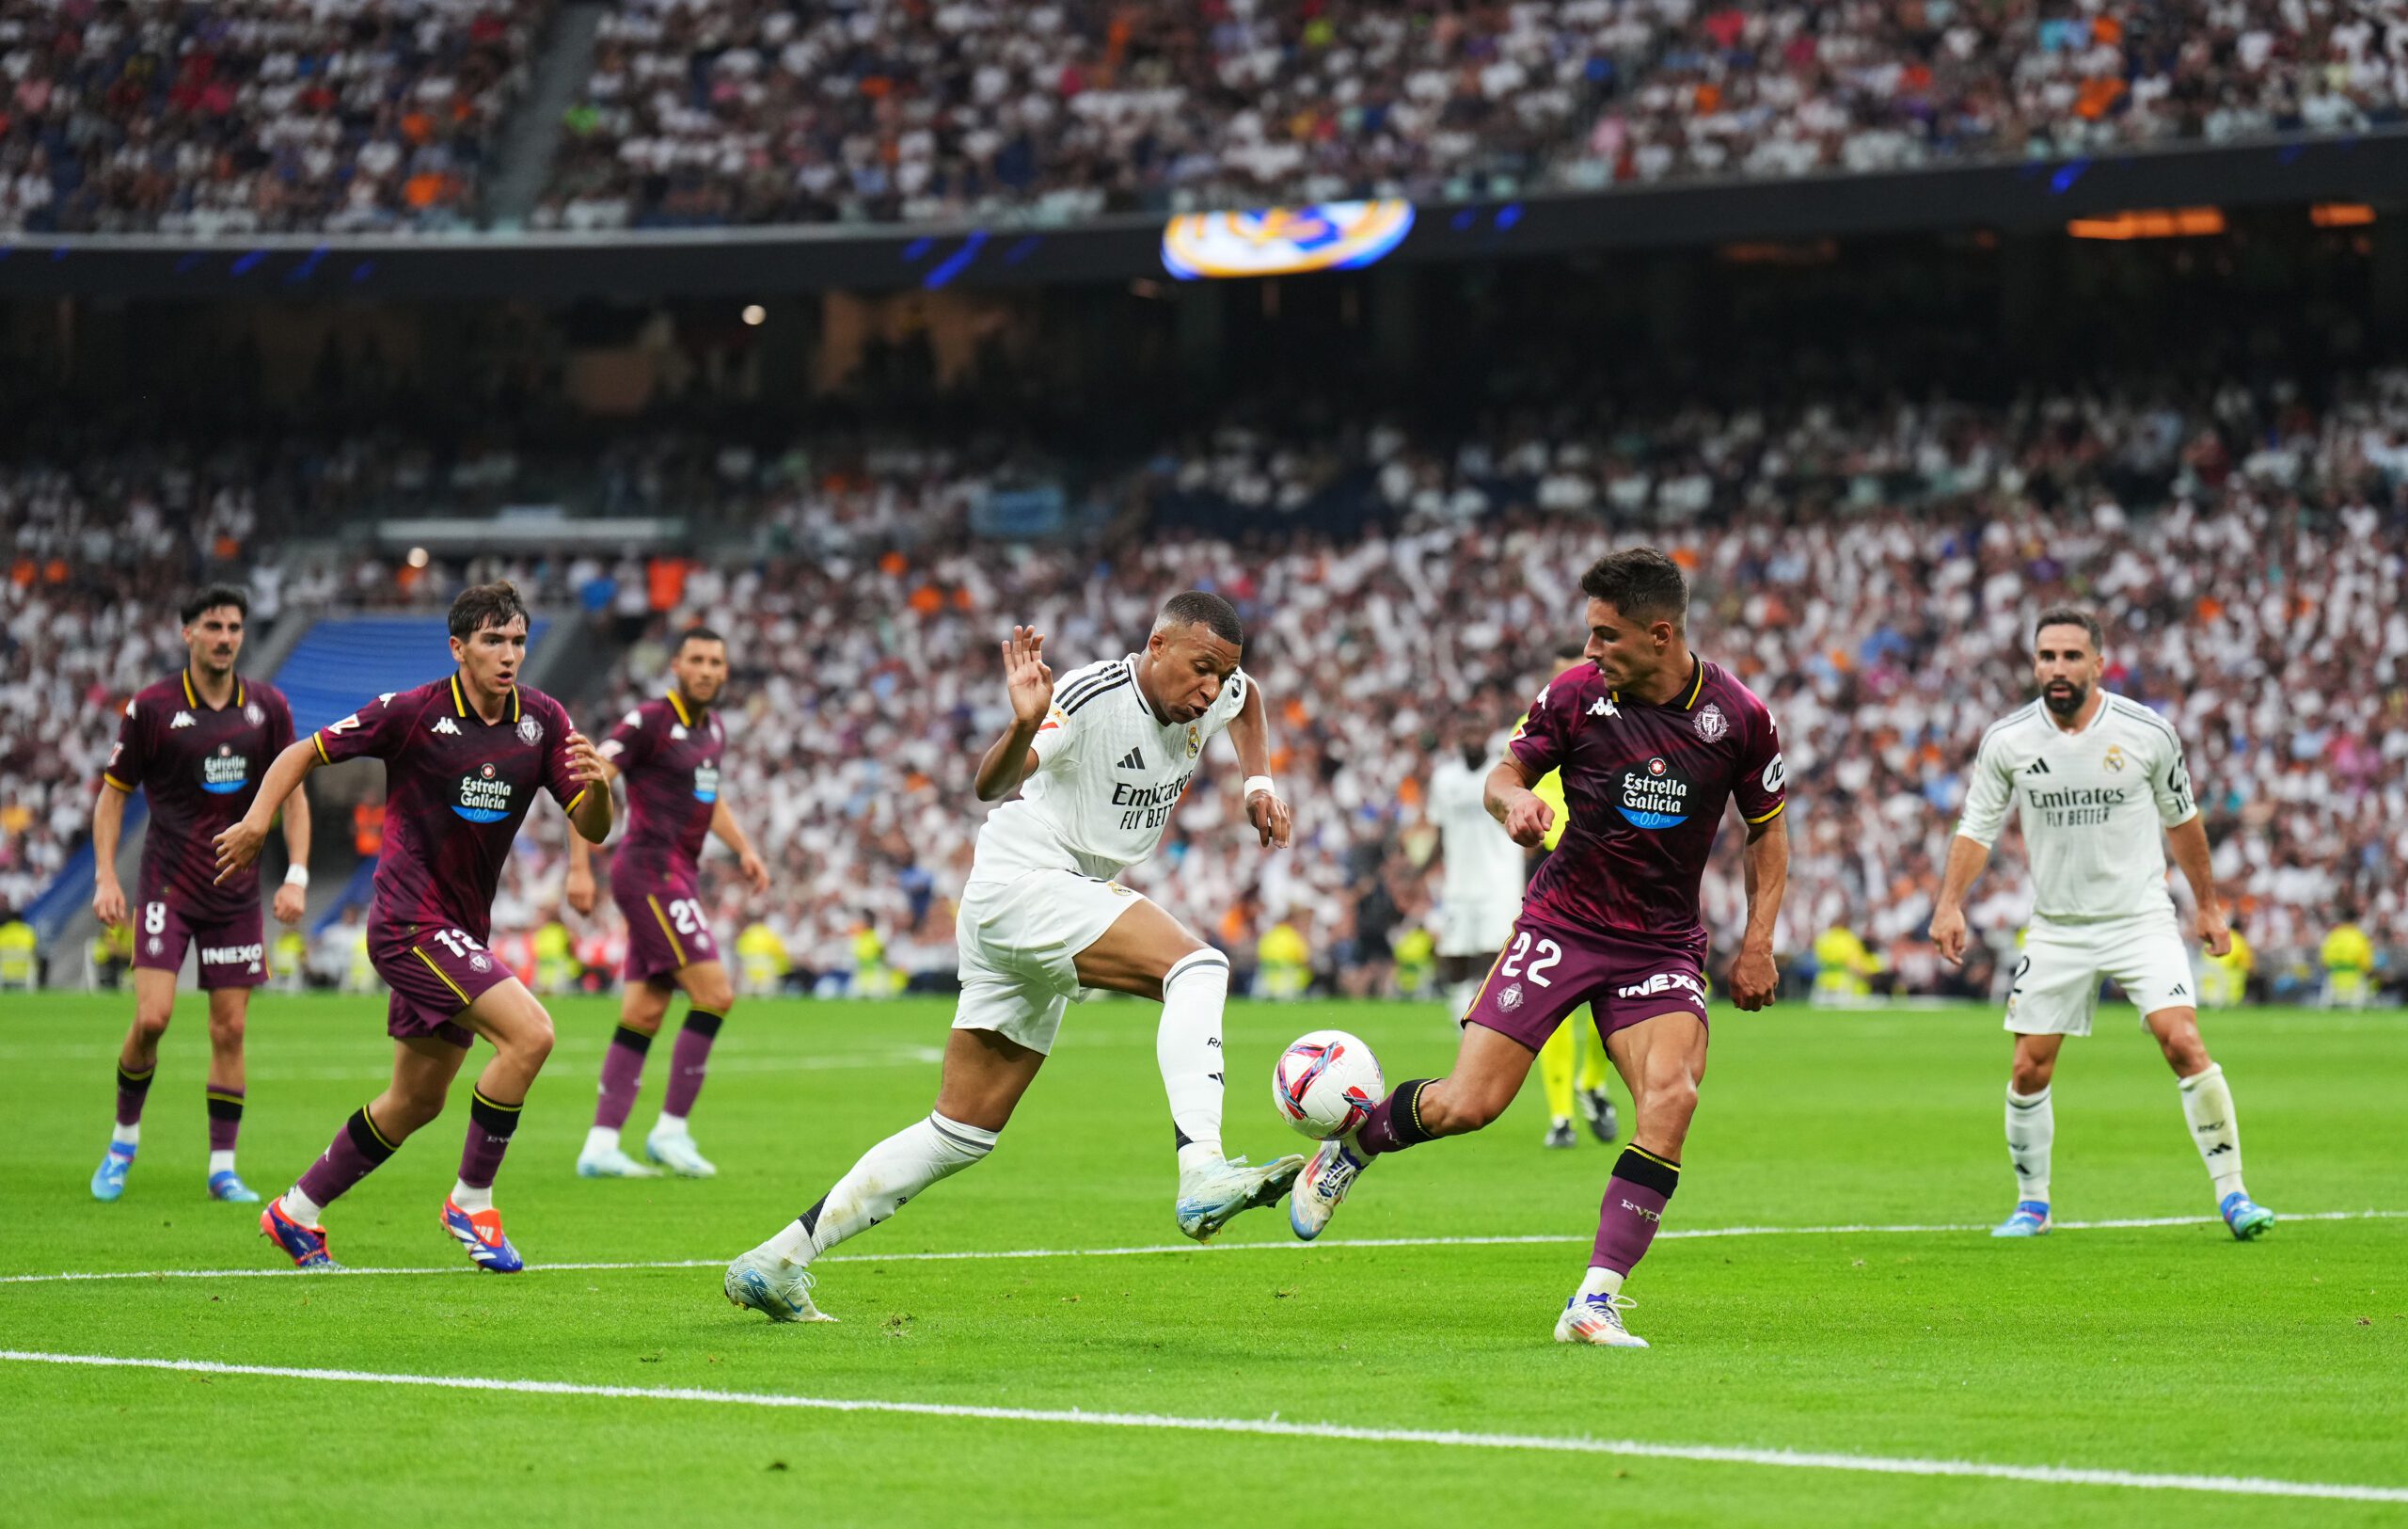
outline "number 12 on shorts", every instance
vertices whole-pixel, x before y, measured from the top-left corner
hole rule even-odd
[[[1499,973],[1509,980],[1525,980],[1541,988],[1551,986],[1551,980],[1543,974],[1560,962],[1563,953],[1557,942],[1542,938],[1535,942],[1536,956],[1525,971],[1521,964],[1533,951],[1533,938],[1526,930],[1517,933],[1506,958],[1500,964]]]
[[[433,939],[443,945],[453,958],[464,958],[472,951],[480,951],[485,948],[477,939],[457,929],[449,929],[434,932]]]

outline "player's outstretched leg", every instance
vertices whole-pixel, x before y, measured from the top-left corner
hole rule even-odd
[[[2004,1110],[2005,1138],[2018,1187],[2018,1201],[2008,1218],[1991,1230],[1993,1237],[2029,1237],[2046,1234],[2051,1229],[2051,1179],[2053,1135],[2053,1107],[2051,1091],[2053,1066],[2064,1037],[2058,1035],[2019,1034]]]
[[[1402,1151],[1437,1138],[1480,1130],[1503,1112],[1524,1083],[1536,1054],[1533,1045],[1476,1022],[1465,1025],[1455,1067],[1445,1078],[1404,1080],[1369,1112],[1363,1124],[1352,1135],[1324,1142],[1297,1179],[1291,1200],[1291,1227],[1301,1239],[1311,1240],[1321,1234],[1362,1171],[1379,1155]]]
[[[465,1043],[430,1035],[397,1040],[392,1081],[379,1097],[353,1113],[319,1158],[287,1192],[269,1202],[261,1217],[261,1230],[303,1269],[336,1268],[321,1221],[325,1208],[389,1159],[404,1140],[440,1113],[450,1086],[467,1054]]]
[[[133,973],[136,1012],[116,1063],[116,1120],[103,1160],[91,1177],[90,1190],[96,1201],[114,1202],[120,1198],[139,1147],[141,1116],[155,1072],[158,1045],[170,1021],[176,974],[144,967]]]
[[[480,1269],[499,1273],[521,1272],[524,1262],[504,1233],[500,1214],[493,1203],[492,1185],[518,1123],[527,1094],[551,1048],[555,1033],[547,1012],[531,992],[514,979],[485,991],[460,1018],[495,1046],[495,1055],[480,1074],[474,1090],[457,1180],[440,1213],[440,1224]]]
[[[957,1028],[950,1035],[937,1107],[930,1115],[874,1146],[812,1207],[772,1237],[733,1261],[722,1279],[727,1299],[781,1322],[834,1320],[815,1307],[810,1264],[832,1248],[887,1218],[927,1188],[987,1156],[1044,1059],[1042,1054],[992,1031]]]
[[[213,1053],[206,1095],[209,1142],[207,1190],[214,1200],[236,1203],[257,1203],[261,1197],[245,1184],[236,1171],[235,1154],[245,1105],[244,1037],[250,990],[246,987],[217,988],[210,992],[210,1036]]]
[[[2275,1213],[2251,1200],[2244,1186],[2236,1111],[2222,1069],[2210,1058],[2198,1032],[2194,1009],[2176,1008],[2151,1012],[2145,1019],[2177,1074],[2183,1112],[2194,1142],[2210,1175],[2220,1213],[2236,1240],[2254,1240],[2274,1226]]]
[[[1156,1053],[1173,1122],[1180,1181],[1173,1215],[1181,1234],[1205,1241],[1244,1210],[1274,1204],[1288,1192],[1306,1162],[1301,1155],[1286,1155],[1260,1165],[1226,1157],[1222,1138],[1226,1072],[1222,1027],[1230,969],[1226,956],[1197,940],[1159,905],[1139,897],[1074,958],[1079,984],[1151,997],[1163,1003]]]
[[[1707,1052],[1707,1030],[1703,1018],[1685,1010],[1659,1014],[1613,1031],[1609,1044],[1634,1099],[1634,1130],[1603,1196],[1590,1267],[1555,1325],[1556,1341],[1636,1348],[1648,1347],[1645,1341],[1628,1332],[1621,1315],[1634,1304],[1622,1293],[1625,1280],[1649,1249],[1680,1177],[1679,1156],[1694,1111]]]
[[[581,1178],[655,1178],[660,1171],[636,1160],[622,1149],[620,1136],[637,1097],[648,1051],[662,1024],[671,991],[649,980],[630,980],[626,985],[620,1020],[604,1058],[594,1121],[575,1169]]]
[[[689,1008],[674,1045],[671,1074],[661,1113],[646,1138],[646,1156],[681,1177],[714,1177],[716,1167],[700,1154],[687,1123],[705,1080],[708,1056],[734,1001],[732,984],[722,964],[715,961],[694,964],[678,974],[678,981],[689,996]]]

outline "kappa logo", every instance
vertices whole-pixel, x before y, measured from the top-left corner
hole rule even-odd
[[[435,734],[456,737],[464,736],[452,719],[446,715],[436,718],[432,729]]]
[[[671,737],[673,741],[685,741],[689,736],[688,731],[683,725],[673,725],[671,731]]]
[[[1627,998],[1643,997],[1678,992],[1703,1008],[1705,1000],[1703,986],[1698,977],[1683,972],[1662,972],[1651,976],[1639,982],[1619,987],[1616,995]]]
[[[1116,768],[1126,770],[1144,771],[1147,767],[1140,748],[1133,747],[1117,762]]]
[[[2036,758],[2024,772],[2031,775],[2044,775],[2052,772],[2045,758]]]
[[[178,710],[170,723],[170,730],[191,727],[198,725],[196,720],[189,711]]]
[[[1600,696],[1595,699],[1587,710],[1587,715],[1618,718],[1620,714],[1618,709],[1608,697]]]

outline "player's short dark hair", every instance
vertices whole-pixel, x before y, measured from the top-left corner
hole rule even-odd
[[[213,585],[198,591],[185,600],[180,609],[181,625],[190,626],[210,610],[230,606],[247,618],[249,602],[246,591],[232,585]]]
[[[687,629],[679,633],[675,650],[680,653],[689,642],[716,642],[724,645],[725,640],[720,632],[708,627],[697,625]]]
[[[449,631],[452,636],[465,641],[483,629],[506,626],[514,619],[529,619],[529,613],[514,583],[505,581],[465,588],[452,603],[449,614]]]
[[[2087,632],[2094,653],[2103,653],[2104,642],[2103,627],[2095,615],[2083,609],[2068,606],[2058,606],[2043,611],[2036,619],[2034,629],[2036,643],[2040,631],[2052,626],[2079,626]]]
[[[1244,640],[1243,624],[1234,606],[1221,596],[1205,591],[1190,590],[1172,597],[1162,606],[1157,622],[1158,628],[1203,624],[1216,636],[1234,645],[1243,647]]]
[[[1585,572],[1579,584],[1584,597],[1610,605],[1624,617],[1640,623],[1667,620],[1677,629],[1685,629],[1688,593],[1687,581],[1678,565],[1659,549],[1642,547],[1624,549],[1603,556]]]

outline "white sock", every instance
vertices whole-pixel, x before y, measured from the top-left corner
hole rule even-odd
[[[1578,1293],[1580,1298],[1600,1294],[1618,1295],[1622,1289],[1625,1277],[1624,1273],[1593,1265],[1587,1270]]]
[[[2242,1162],[2234,1107],[2220,1065],[2211,1065],[2203,1072],[2178,1081],[2184,1113],[2195,1145],[2210,1175],[2218,1202],[2231,1192],[2243,1192]]]
[[[2019,1187],[2019,1201],[2045,1203],[2050,1202],[2051,1157],[2053,1140],[2053,1108],[2049,1087],[2030,1095],[2019,1094],[2010,1083],[2006,1095],[2005,1135]]]
[[[133,1124],[118,1124],[113,1127],[110,1141],[112,1146],[123,1146],[130,1149],[138,1148],[140,1137],[140,1125],[138,1122]]]
[[[459,1209],[472,1216],[493,1207],[493,1193],[490,1186],[481,1188],[472,1188],[462,1182],[456,1181],[450,1199]]]
[[[220,1172],[232,1172],[235,1168],[235,1153],[231,1150],[209,1152],[207,1174],[214,1176]]]
[[[999,1133],[964,1124],[933,1113],[870,1149],[818,1203],[761,1247],[787,1262],[807,1265],[818,1254],[885,1219],[926,1188],[985,1157],[995,1146]]]
[[[620,1150],[620,1135],[617,1129],[602,1126],[590,1127],[585,1144],[580,1154],[583,1158],[599,1156]]]
[[[307,1196],[296,1184],[280,1197],[279,1202],[284,1213],[291,1219],[304,1226],[317,1226],[323,1214],[323,1207]]]
[[[650,1133],[651,1136],[669,1138],[689,1136],[689,1132],[686,1117],[670,1114],[664,1111],[658,1117]]]
[[[1174,964],[1164,978],[1164,1001],[1157,1039],[1157,1058],[1178,1138],[1178,1160],[1181,1172],[1221,1159],[1225,1075],[1222,1028],[1229,978],[1228,960],[1216,949],[1197,950]]]

